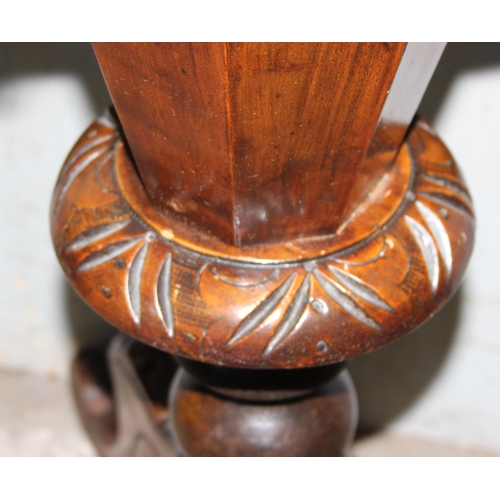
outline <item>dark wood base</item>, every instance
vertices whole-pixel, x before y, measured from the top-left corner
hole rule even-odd
[[[305,391],[220,391],[203,385],[181,368],[175,378],[170,401],[171,425],[178,447],[188,456],[348,456],[355,430],[357,411],[355,396],[349,376],[345,370],[330,382],[318,388]]]
[[[75,400],[82,422],[99,454],[103,456],[177,456],[166,426],[168,415],[166,404],[170,382],[177,367],[171,356],[131,339],[123,334],[119,334],[106,347],[88,349],[79,353],[73,362],[72,373],[72,383]]]
[[[79,354],[73,365],[73,387],[78,408],[84,425],[99,453],[104,456],[342,456],[349,454],[357,422],[357,402],[352,383],[343,364],[310,369],[284,370],[247,370],[219,367],[177,358],[184,367],[176,370],[175,358],[120,334],[109,344],[106,355],[103,349],[88,350]]]

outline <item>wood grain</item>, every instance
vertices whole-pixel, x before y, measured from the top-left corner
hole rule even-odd
[[[305,237],[334,234],[383,175],[392,162],[437,60],[415,43],[408,48],[409,60],[418,64],[403,64],[407,43],[210,43],[116,44],[102,43],[94,46],[128,141],[147,193],[157,211],[172,215],[229,244],[243,246],[259,243],[282,242]],[[409,94],[407,81],[415,82]],[[404,74],[395,80],[401,65]]]
[[[374,128],[403,53],[406,44],[263,43],[259,44],[232,44],[228,55],[232,138],[234,147],[233,160],[235,195],[235,212],[238,222],[238,241],[243,245],[334,233],[342,221],[348,196],[354,185]]]
[[[234,242],[234,219],[233,184],[230,153],[225,43],[95,43],[94,48],[143,182],[155,208],[195,224],[225,241]]]

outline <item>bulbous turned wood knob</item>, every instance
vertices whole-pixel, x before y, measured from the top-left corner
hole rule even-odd
[[[52,209],[52,234],[58,258],[74,287],[93,308],[120,329],[149,344],[172,353],[210,363],[253,368],[283,368],[313,366],[337,362],[374,349],[411,331],[433,314],[457,290],[472,250],[474,223],[470,197],[450,153],[425,121],[415,121],[391,168],[349,220],[336,233],[328,236],[246,247],[231,246],[168,215],[157,211],[147,196],[117,123],[108,114],[91,124],[67,159],[55,190]]]
[[[472,249],[474,222],[470,196],[451,155],[431,127],[421,119],[409,123],[441,50],[437,44],[96,44],[96,50],[120,117],[108,113],[93,123],[77,143],[63,167],[54,194],[52,209],[52,236],[58,257],[73,286],[93,308],[121,330],[164,351],[203,362],[248,368],[298,368],[339,362],[395,340],[427,320],[453,293],[460,282]],[[219,185],[205,191],[209,179]],[[198,210],[184,210],[190,200]],[[219,107],[226,110],[221,116],[213,112]],[[233,236],[224,233],[230,225]]]
[[[170,407],[170,428],[180,450],[188,456],[343,456],[347,454],[353,440],[357,419],[357,406],[354,389],[346,371],[331,382],[313,390],[305,391],[254,391],[244,390],[219,392],[217,388],[207,388],[182,369],[177,373],[171,390]]]

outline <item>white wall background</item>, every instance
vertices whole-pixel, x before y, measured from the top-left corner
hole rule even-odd
[[[439,314],[416,332],[396,343],[353,361],[351,371],[359,393],[362,429],[369,431],[384,427],[394,433],[427,437],[500,453],[500,336],[497,332],[500,321],[500,222],[500,157],[497,151],[500,138],[500,44],[449,44],[421,105],[421,114],[429,119],[451,150],[462,168],[473,195],[478,223],[475,250],[461,290]],[[48,220],[50,197],[57,175],[67,153],[89,122],[107,106],[110,100],[89,44],[4,44],[0,48],[0,368],[68,378],[71,359],[76,346],[108,337],[113,330],[84,305],[66,283],[52,250]]]

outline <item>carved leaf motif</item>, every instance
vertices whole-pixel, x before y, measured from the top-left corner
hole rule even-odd
[[[455,182],[445,178],[437,177],[430,175],[422,175],[421,177],[432,185],[423,189],[419,189],[418,193],[419,195],[455,211],[465,216],[470,219],[473,219],[472,201],[465,189]],[[444,188],[447,192],[437,191],[433,191],[432,184],[436,187]]]
[[[416,242],[420,249],[426,265],[432,294],[434,296],[437,290],[439,281],[439,262],[437,250],[433,240],[428,231],[419,223],[409,216],[405,215],[404,217],[408,227],[410,230]]]
[[[139,242],[144,239],[142,235],[138,237],[132,238],[107,246],[99,252],[94,253],[85,258],[77,268],[76,273],[84,272],[103,264],[117,257],[128,250],[134,247]]]
[[[346,288],[351,292],[372,305],[388,312],[394,313],[395,312],[391,306],[380,297],[377,293],[358,278],[342,270],[336,268],[328,264],[328,268],[335,278]]]
[[[162,320],[166,326],[167,332],[170,337],[174,337],[174,311],[171,294],[172,261],[172,255],[170,252],[162,265],[159,276],[157,286],[157,298]]]
[[[146,242],[135,255],[130,266],[127,279],[127,289],[129,301],[133,319],[136,324],[140,324],[141,318],[141,291],[143,271],[149,245],[150,243]]]
[[[66,192],[72,184],[76,177],[88,167],[91,163],[102,155],[102,154],[107,152],[107,148],[102,148],[95,151],[74,166],[73,164],[70,164],[68,168],[72,168],[72,169],[61,184],[61,189],[57,201],[57,207],[61,201],[64,197]]]
[[[118,136],[114,119],[108,110],[96,121],[107,127],[113,129],[111,133],[103,135],[89,141],[84,142],[66,161],[63,166],[59,178],[59,183],[61,187],[56,204],[57,207],[76,178],[91,164],[100,157],[102,158],[101,165],[110,158],[112,149],[116,143]],[[98,148],[87,156],[84,156],[95,148]],[[90,133],[96,133],[95,130]]]
[[[63,166],[60,174],[61,178],[64,177],[67,172],[75,163],[78,160],[86,154],[89,151],[95,147],[103,144],[115,138],[115,134],[110,134],[103,136],[99,137],[86,143],[72,154],[67,160]]]
[[[309,301],[310,279],[310,273],[307,273],[303,280],[301,285],[294,298],[277,328],[272,338],[271,338],[264,351],[264,355],[268,354],[288,336],[297,324],[302,316],[306,308]]]
[[[425,221],[430,231],[434,238],[440,253],[443,259],[447,277],[449,280],[452,269],[452,252],[449,238],[446,230],[443,224],[437,215],[420,201],[416,201],[415,204],[418,210]]]
[[[229,340],[227,344],[230,345],[241,339],[250,333],[259,326],[273,312],[280,302],[285,296],[290,288],[294,278],[297,273],[294,272],[275,290],[250,313],[242,322]]]
[[[472,205],[472,201],[468,193],[458,184],[445,178],[428,175],[423,174],[421,177],[429,182],[441,187],[444,187],[453,193],[457,197],[461,199],[463,203],[470,206]]]
[[[325,276],[317,268],[313,273],[318,282],[329,297],[343,309],[356,319],[359,321],[372,328],[379,331],[383,331],[382,327],[377,323],[360,307],[356,303],[339,284]]]
[[[136,211],[129,203],[119,179],[130,179],[124,166],[129,164],[115,162],[123,144],[116,130],[116,125],[108,118],[101,119],[87,131],[64,166],[56,192],[63,195],[65,200],[54,214],[57,250],[67,272],[82,294],[94,305],[117,305],[117,313],[111,319],[119,325],[152,344],[158,340],[158,329],[170,338],[169,347],[174,351],[179,346],[175,322],[191,314],[196,300],[203,300],[207,312],[195,326],[210,345],[210,351],[193,342],[190,348],[193,357],[219,362],[229,359],[226,345],[248,342],[247,349],[238,350],[239,362],[255,366],[284,367],[288,362],[277,353],[290,345],[303,365],[316,363],[319,352],[327,363],[352,354],[357,329],[361,331],[360,338],[369,334],[369,346],[381,345],[394,337],[392,331],[379,335],[377,331],[390,326],[398,336],[408,327],[405,317],[409,305],[421,300],[423,306],[413,312],[415,325],[439,305],[429,295],[424,298],[419,293],[428,276],[432,293],[436,294],[444,278],[458,280],[462,269],[455,261],[465,262],[470,252],[473,216],[470,198],[445,149],[440,150],[441,166],[452,165],[448,171],[435,166],[440,162],[432,162],[433,148],[421,141],[420,148],[412,146],[414,164],[406,161],[403,166],[414,170],[414,183],[419,192],[409,192],[391,221],[381,225],[370,239],[363,239],[354,245],[339,243],[323,252],[301,253],[300,260],[281,261],[280,255],[262,260],[221,253],[209,256],[191,245],[185,247],[181,239],[146,233],[149,218],[143,218],[148,212]],[[353,329],[335,333],[335,342],[329,347],[323,330],[342,323],[347,317]],[[364,281],[357,277],[360,266],[369,266],[369,275],[389,276],[387,283]],[[232,319],[234,313],[240,320],[229,333],[222,322],[211,328],[217,317]],[[68,223],[87,229],[71,241],[64,238]],[[230,292],[238,297],[236,313],[219,295]],[[96,278],[105,298],[114,298],[105,302],[92,286]],[[409,266],[412,256],[418,259],[420,266]],[[398,317],[389,317],[395,313],[391,306],[402,310]],[[362,353],[366,348],[361,341],[356,349]],[[78,220],[74,221],[75,205],[79,207]],[[105,288],[100,278],[111,279]],[[399,294],[397,288],[402,282],[406,286]],[[450,291],[450,287],[442,287],[443,296]],[[147,244],[157,237],[154,249]],[[99,195],[105,202],[94,205]],[[452,236],[464,238],[454,243]],[[177,301],[177,287],[182,293]],[[113,259],[122,256],[112,267]],[[183,272],[189,267],[189,278]],[[404,243],[411,248],[405,253]],[[413,213],[413,218],[404,216]]]
[[[124,220],[117,222],[94,227],[87,230],[76,237],[72,241],[68,246],[66,250],[68,253],[83,248],[104,238],[122,229],[130,223],[130,219],[124,219]]]
[[[440,193],[438,193],[419,191],[419,195],[437,203],[455,211],[466,217],[471,220],[475,220],[473,218],[472,210],[466,205],[457,199],[457,198]]]

